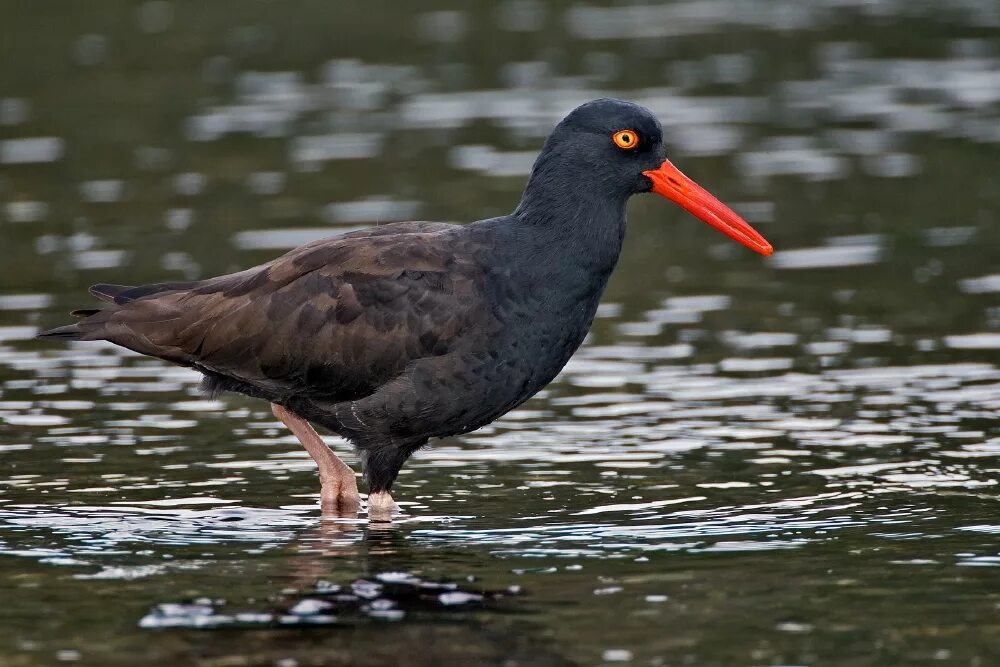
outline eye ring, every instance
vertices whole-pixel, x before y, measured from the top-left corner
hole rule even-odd
[[[632,150],[638,147],[639,143],[639,138],[637,133],[633,130],[626,129],[618,131],[613,134],[612,138],[616,146],[623,150]]]

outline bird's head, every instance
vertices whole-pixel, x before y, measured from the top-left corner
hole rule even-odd
[[[633,103],[614,99],[599,99],[579,106],[567,115],[552,132],[534,169],[532,178],[564,183],[576,177],[581,188],[595,188],[627,198],[632,194],[652,192],[671,200],[698,218],[758,253],[769,255],[773,252],[772,246],[741,217],[681,172],[667,159],[660,122],[648,109]]]

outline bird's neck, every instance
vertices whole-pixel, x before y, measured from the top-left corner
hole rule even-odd
[[[585,266],[597,272],[609,274],[618,260],[624,236],[626,203],[630,193],[621,191],[586,172],[573,179],[553,177],[547,164],[536,164],[520,202],[512,216],[523,230],[537,241],[545,255],[559,255],[563,261],[578,267]]]

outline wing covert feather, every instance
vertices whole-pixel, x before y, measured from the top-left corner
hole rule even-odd
[[[163,292],[137,299],[110,314],[105,325],[108,339],[136,350],[262,386],[272,391],[305,391],[327,400],[347,400],[365,396],[402,372],[411,361],[450,353],[463,337],[489,328],[491,309],[479,284],[485,276],[476,259],[479,248],[465,236],[449,233],[456,226],[404,222],[306,244],[261,267],[193,284],[191,289]]]

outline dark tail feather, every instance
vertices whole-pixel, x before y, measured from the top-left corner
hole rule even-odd
[[[97,309],[80,309],[72,311],[71,315],[78,318],[83,318],[79,322],[45,331],[36,335],[37,338],[54,338],[66,340],[93,340],[103,338],[103,328],[108,316],[117,310],[113,307],[105,310]]]
[[[97,284],[90,287],[90,293],[99,299],[119,305],[124,305],[140,298],[165,292],[181,290],[189,290],[197,286],[199,282],[178,282],[174,283],[162,283],[134,286],[106,284]]]
[[[67,340],[81,340],[84,334],[78,324],[72,324],[37,333],[36,338],[55,338]]]
[[[116,302],[116,299],[125,292],[135,289],[133,286],[106,284],[94,284],[89,289],[90,293],[97,298],[103,301],[112,302]]]

